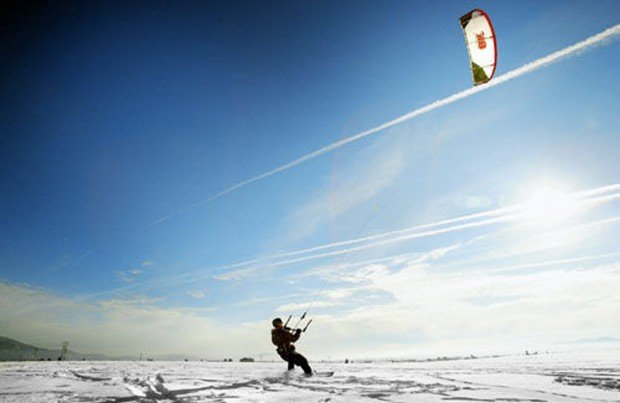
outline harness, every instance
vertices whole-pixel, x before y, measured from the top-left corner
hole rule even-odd
[[[273,343],[277,346],[276,352],[283,359],[288,361],[290,355],[295,352],[295,346],[289,341],[285,339],[283,341],[279,336],[277,341],[272,339]],[[275,332],[286,332],[283,330],[279,330]]]

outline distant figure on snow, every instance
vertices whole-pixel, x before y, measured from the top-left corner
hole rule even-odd
[[[271,332],[273,344],[277,346],[277,353],[282,359],[288,362],[288,370],[293,370],[295,365],[299,366],[302,368],[306,375],[311,375],[312,371],[306,358],[295,351],[295,347],[292,343],[298,340],[301,334],[301,329],[296,329],[294,333],[291,333],[291,329],[284,327],[283,321],[279,318],[275,318],[272,322],[273,328]]]

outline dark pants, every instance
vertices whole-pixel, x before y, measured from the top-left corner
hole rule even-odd
[[[300,366],[306,374],[311,374],[312,370],[308,363],[307,359],[302,355],[295,352],[292,352],[287,354],[280,354],[282,359],[288,362],[288,370],[293,370],[295,365]]]

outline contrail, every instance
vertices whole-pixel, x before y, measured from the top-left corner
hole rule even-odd
[[[438,221],[425,224],[416,225],[401,229],[340,241],[315,246],[271,255],[263,258],[258,258],[230,264],[216,269],[220,270],[224,270],[248,266],[260,263],[264,263],[282,258],[308,254],[309,253],[366,242],[393,237],[399,235],[412,233],[416,231],[438,227],[450,224],[488,217],[504,216],[504,215],[518,211],[518,206],[516,205],[462,216]],[[351,248],[346,251],[352,251]],[[329,255],[320,255],[324,257]]]
[[[513,221],[517,219],[518,215],[513,214],[482,220],[467,223],[448,227],[420,232],[416,232],[382,240],[350,248],[300,257],[252,267],[214,276],[214,278],[221,280],[228,280],[240,277],[267,268],[273,268],[334,256],[339,256],[368,249],[420,238],[425,238],[469,229],[482,227],[505,222]],[[615,223],[620,221],[620,217],[613,217],[613,218],[590,223],[577,227],[580,229],[606,224]],[[615,196],[620,199],[620,194]]]
[[[620,223],[620,216],[614,216],[612,217],[564,228],[557,230],[551,230],[528,237],[527,240],[531,243],[541,243],[550,238],[555,238],[558,234],[577,233],[590,229]],[[499,254],[489,256],[477,257],[473,259],[464,259],[447,265],[437,266],[436,269],[451,269],[453,266],[463,270],[468,270],[474,266],[485,263],[513,258],[528,253],[527,248],[524,253],[522,249]],[[497,247],[493,247],[486,250],[497,249]]]
[[[611,253],[589,256],[573,258],[555,260],[517,265],[503,267],[492,269],[483,270],[467,272],[467,275],[486,274],[502,273],[504,272],[532,268],[536,268],[552,266],[565,264],[586,262],[586,261],[607,259],[620,256],[620,252],[614,252],[616,253]]]
[[[349,253],[420,238],[425,238],[474,228],[478,228],[518,219],[525,205],[520,203],[508,206],[412,226],[396,230],[285,252],[264,257],[231,263],[223,266],[209,268],[208,273],[219,271],[215,278],[222,280],[232,280],[268,268],[275,268],[335,256],[341,256]],[[616,183],[566,194],[566,196],[574,198],[577,205],[584,209],[620,199],[620,183]],[[213,275],[205,273],[205,269],[198,269],[189,271],[161,279],[129,284],[114,291],[127,291],[150,284],[177,282],[194,282],[198,274],[208,278]],[[618,221],[615,217],[610,221],[590,223],[585,226]],[[100,294],[109,294],[108,290]],[[98,296],[93,294],[88,297]]]
[[[421,230],[429,229],[457,223],[493,217],[506,217],[510,214],[518,214],[526,206],[523,204],[515,204],[509,206],[456,217],[423,224],[416,225],[396,230],[340,241],[315,246],[271,255],[266,257],[253,259],[229,264],[229,265],[218,267],[217,270],[224,270],[260,264],[268,265],[267,262],[283,258],[304,255],[310,253],[373,241],[396,237],[416,233]],[[613,191],[620,190],[620,184],[613,184],[568,194],[566,196],[575,198],[578,206],[585,207],[616,200],[620,198],[620,192],[608,194],[605,194]],[[320,254],[321,257],[330,255]]]
[[[408,227],[401,229],[340,241],[310,247],[271,255],[261,258],[255,258],[210,269],[222,272],[214,277],[221,280],[227,280],[240,277],[267,268],[273,268],[335,256],[340,256],[367,249],[418,238],[424,238],[513,220],[517,218],[525,206],[524,204],[516,204],[504,207]],[[573,197],[580,207],[588,207],[620,199],[620,192],[612,193],[620,189],[620,184],[617,183],[567,194],[568,197]],[[186,278],[191,281],[192,276],[205,271],[201,269],[186,272],[175,276],[177,279]],[[331,249],[337,249],[332,251],[324,252]]]
[[[381,245],[419,237],[437,235],[453,231],[496,223],[506,219],[510,214],[519,214],[523,208],[524,204],[516,204],[508,206],[441,220],[429,223],[416,225],[396,230],[340,241],[275,254],[264,257],[235,262],[211,269],[224,272],[234,269],[239,269],[225,274],[216,275],[219,278],[230,278],[255,271],[259,268],[270,268],[332,256],[337,256]],[[620,193],[609,193],[620,190],[620,184],[617,183],[567,194],[567,196],[572,196],[579,205],[586,207],[620,199]],[[362,246],[304,256],[310,253],[365,243],[367,244]],[[444,228],[437,231],[420,231],[463,222],[470,222],[469,224]],[[176,276],[180,278],[195,275],[197,271],[189,271]],[[136,285],[130,285],[126,288],[131,288]],[[293,259],[280,260],[284,258],[291,258]]]
[[[268,268],[276,268],[288,265],[334,256],[344,255],[349,253],[392,244],[410,240],[437,236],[469,229],[484,227],[504,222],[509,222],[518,219],[523,205],[517,204],[508,207],[462,216],[366,237],[353,239],[280,254],[261,259],[253,259],[218,267],[210,270],[227,270],[243,267],[247,268],[221,273],[213,277],[223,281],[243,278],[249,274]],[[191,271],[168,277],[131,284],[112,290],[108,290],[84,296],[82,298],[92,298],[116,292],[128,291],[159,284],[170,285],[196,281],[196,275],[203,273],[204,269]],[[620,183],[568,194],[577,198],[583,207],[588,207],[620,199],[620,192],[605,194],[620,189]],[[620,222],[620,216],[609,218],[563,229],[563,231],[576,231],[588,228]],[[406,253],[343,265],[347,267],[373,262],[378,262],[408,255],[414,255],[419,253]],[[363,242],[368,242],[356,246],[303,256],[309,252],[317,252],[322,250],[358,244]],[[517,268],[525,268],[526,266],[510,266],[505,270]],[[464,262],[467,264],[485,262],[487,258],[480,261]],[[212,277],[212,275],[205,273],[202,277]],[[277,259],[284,257],[290,258],[283,260]],[[445,224],[454,224],[449,227]]]
[[[272,268],[319,259],[327,257],[345,255],[349,253],[419,238],[425,238],[468,229],[486,226],[518,219],[524,206],[522,203],[503,208],[490,210],[483,212],[439,221],[427,224],[414,226],[399,230],[312,247],[271,256],[267,258],[237,263],[218,268],[222,270],[251,266],[247,268],[214,276],[218,279],[226,280],[245,275],[266,268]],[[620,199],[620,192],[608,194],[603,193],[616,190],[619,185],[611,185],[574,193],[572,195],[580,199],[579,205],[584,208]],[[583,225],[577,228],[584,228],[603,223],[616,222],[618,218],[608,220],[598,221]],[[360,243],[364,244],[343,249],[338,249],[327,252],[307,254],[333,248],[354,245]],[[445,226],[447,224],[454,224],[465,221],[459,225]],[[284,257],[288,257],[291,259],[277,260]],[[589,194],[597,197],[587,198]]]
[[[225,274],[215,276],[215,279],[226,280],[267,268],[273,268],[327,257],[345,255],[350,253],[409,240],[413,239],[430,237],[462,230],[486,226],[512,220],[515,217],[507,215],[489,219],[476,221],[444,228],[420,232],[416,232],[382,240],[350,248],[295,258],[262,265],[240,270]]]
[[[197,207],[210,202],[240,188],[287,170],[331,152],[348,144],[382,131],[386,129],[437,109],[521,76],[532,72],[540,68],[554,63],[570,55],[578,55],[580,52],[611,39],[620,34],[620,23],[614,26],[575,44],[552,53],[495,78],[485,84],[470,88],[438,100],[379,125],[365,131],[360,132],[318,149],[273,169],[230,186],[211,196],[173,213],[159,219],[150,224],[150,227],[158,225]]]

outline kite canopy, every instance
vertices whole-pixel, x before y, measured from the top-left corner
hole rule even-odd
[[[474,9],[460,18],[460,22],[464,35],[470,59],[474,85],[478,85],[488,82],[493,76],[495,72],[497,59],[497,50],[496,39],[492,24],[487,14],[483,11],[479,9]]]

